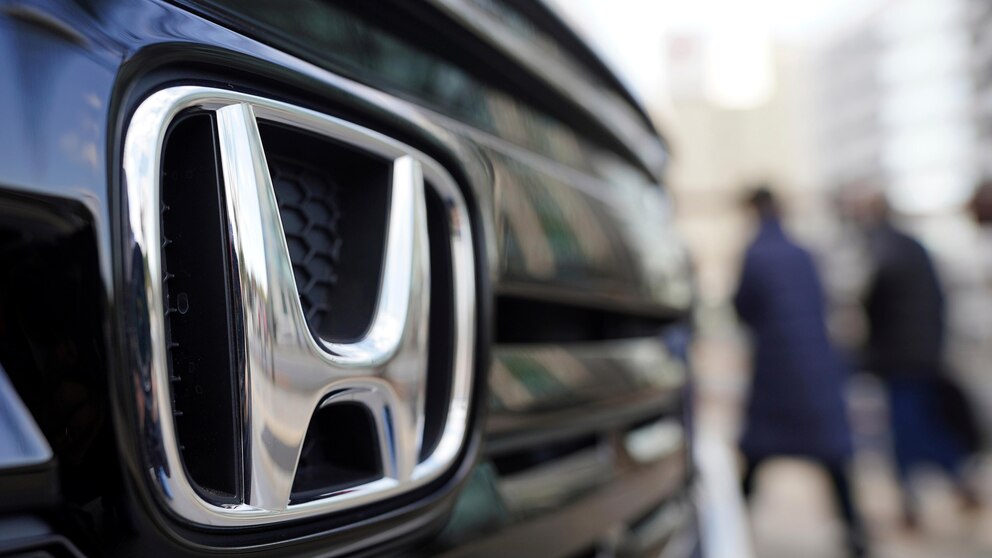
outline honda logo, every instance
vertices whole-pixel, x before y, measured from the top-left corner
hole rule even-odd
[[[139,404],[157,409],[143,428],[152,481],[172,511],[196,523],[232,526],[262,524],[326,513],[395,496],[434,480],[454,464],[465,440],[472,379],[474,335],[474,279],[472,242],[466,205],[452,178],[430,157],[376,132],[315,112],[258,97],[202,87],[176,87],[157,92],[142,103],[133,116],[125,142],[123,163],[127,199],[127,227],[150,277],[162,275],[159,241],[160,160],[166,128],[177,115],[194,108],[215,113],[236,297],[240,300],[240,315],[235,317],[243,327],[245,497],[241,503],[218,505],[199,496],[184,473],[169,410],[170,398],[161,284],[146,280],[144,295],[149,314],[147,334],[152,354]],[[361,338],[347,343],[318,338],[307,326],[258,126],[260,119],[343,142],[386,161],[392,168],[380,286],[370,327]],[[302,445],[318,408],[339,403],[361,404],[372,418],[374,443],[382,466],[379,478],[301,503],[290,502]],[[427,394],[427,337],[431,305],[431,259],[425,198],[427,188],[433,188],[444,201],[449,221],[454,311],[450,396],[441,438],[429,455],[422,452]]]

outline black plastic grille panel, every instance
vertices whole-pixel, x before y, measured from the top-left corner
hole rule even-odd
[[[199,490],[210,499],[221,502],[237,502],[243,489],[240,479],[241,447],[237,398],[240,388],[233,373],[235,358],[226,263],[224,204],[218,169],[213,117],[206,113],[191,112],[177,119],[169,130],[163,157],[162,196],[162,239],[163,285],[167,342],[175,427],[185,468]]]
[[[331,310],[331,296],[338,279],[342,242],[339,225],[341,215],[338,196],[338,188],[323,171],[305,166],[296,161],[282,157],[269,159],[269,165],[302,306],[311,329],[320,332]]]
[[[260,121],[259,126],[304,314],[309,328],[316,339],[337,342],[348,342],[361,338],[371,323],[380,283],[391,175],[391,162],[325,138],[273,123]]]

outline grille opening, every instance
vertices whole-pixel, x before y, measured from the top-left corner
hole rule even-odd
[[[162,249],[165,320],[176,434],[185,468],[194,485],[209,499],[220,502],[236,502],[241,494],[241,446],[239,437],[238,384],[234,371],[233,330],[227,261],[226,226],[221,180],[218,170],[217,143],[213,115],[202,112],[190,112],[176,119],[168,130],[163,155],[162,196]]]
[[[378,439],[372,416],[365,406],[352,403],[339,403],[325,406],[317,410],[310,424],[301,453],[290,499],[292,504],[308,501],[342,490],[382,478],[381,457],[376,443]]]
[[[259,121],[259,127],[289,249],[301,302],[310,329],[316,338],[336,342],[349,342],[359,339],[370,327],[380,286],[391,176],[391,163],[328,139],[270,122]]]
[[[440,195],[429,186],[426,190],[426,203],[430,252],[431,256],[430,323],[428,334],[428,373],[426,383],[425,419],[422,443],[419,459],[423,460],[433,452],[439,442],[447,418],[452,386],[454,327],[454,285],[448,207]]]
[[[100,237],[89,221],[87,209],[67,200],[0,192],[0,364],[56,456],[48,465],[25,470],[25,476],[13,474],[6,481],[17,483],[17,501],[9,491],[1,498],[0,508],[46,506],[59,501],[74,509],[99,505],[101,497],[117,495],[121,478],[112,425],[107,382],[108,363],[101,297],[96,295],[103,288],[96,240]],[[15,443],[9,437],[1,443]],[[65,518],[73,522],[80,517]]]
[[[574,552],[576,553],[569,554],[567,558],[599,558],[609,556],[613,556],[612,552],[606,549],[602,549],[598,546],[594,545],[582,550]]]
[[[521,450],[496,456],[493,459],[493,463],[500,476],[512,476],[537,467],[543,464],[558,460],[596,447],[600,441],[598,436],[594,435],[586,436],[548,443],[538,447],[531,447]]]
[[[640,338],[658,336],[674,319],[660,318],[545,301],[504,294],[496,297],[496,343],[501,344],[583,342]]]
[[[681,494],[672,497],[661,502],[657,505],[648,509],[628,522],[628,527],[632,532],[636,532],[644,530],[648,528],[662,516],[671,515],[673,511],[685,511],[684,508],[687,504],[683,499],[685,496]]]

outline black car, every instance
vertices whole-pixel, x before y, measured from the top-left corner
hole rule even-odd
[[[686,257],[672,230],[670,199],[660,184],[669,149],[641,108],[594,53],[544,3],[521,0],[339,1],[130,0],[0,1],[0,556],[353,555],[488,556],[683,556],[697,554],[686,358],[692,297]]]

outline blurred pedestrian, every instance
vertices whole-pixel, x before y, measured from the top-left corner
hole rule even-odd
[[[992,179],[985,179],[976,186],[975,191],[969,204],[969,208],[978,225],[987,225],[992,224]]]
[[[811,255],[788,237],[780,222],[778,205],[770,191],[765,187],[755,190],[749,199],[749,205],[759,222],[758,232],[746,252],[739,285],[734,301],[738,313],[753,335],[753,375],[740,447],[745,459],[743,486],[745,497],[752,496],[756,469],[768,459],[780,456],[806,458],[822,466],[828,473],[833,491],[848,528],[848,545],[853,556],[863,555],[865,543],[864,532],[853,502],[847,466],[853,452],[843,393],[849,371],[829,341],[825,322],[824,293]]]
[[[874,268],[865,297],[865,310],[868,321],[866,367],[881,377],[888,391],[894,455],[903,495],[903,518],[907,527],[914,528],[917,524],[917,505],[909,483],[909,475],[919,465],[927,463],[938,465],[954,480],[965,503],[977,506],[977,499],[965,482],[963,467],[965,458],[977,439],[975,423],[969,412],[969,405],[962,392],[946,373],[944,349],[946,334],[945,297],[936,269],[926,249],[916,240],[893,225],[884,195],[878,192],[865,194],[860,212]]]

